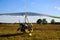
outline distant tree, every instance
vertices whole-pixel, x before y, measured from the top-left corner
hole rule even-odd
[[[47,24],[47,20],[44,18],[42,21],[43,24]]]
[[[51,24],[54,24],[55,22],[55,20],[53,18],[51,21]]]
[[[42,20],[40,19],[38,19],[37,22],[37,24],[42,24]]]

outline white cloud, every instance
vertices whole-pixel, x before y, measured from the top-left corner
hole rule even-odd
[[[58,10],[60,10],[60,7],[55,7],[57,6],[53,7]]]
[[[36,2],[32,2],[31,4],[36,4]]]

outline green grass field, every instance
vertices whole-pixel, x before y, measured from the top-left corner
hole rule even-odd
[[[37,24],[33,24],[33,29],[34,29],[32,34],[33,34],[31,37],[27,35],[29,34],[18,34],[19,33],[21,32],[16,30],[19,28],[19,24],[0,24],[0,36],[0,40],[60,40],[60,25],[54,24],[55,25],[51,24],[45,24],[47,25],[40,24],[42,25]],[[10,35],[8,36],[1,36],[2,35]],[[16,35],[17,33],[18,35]],[[12,34],[12,35],[11,36],[11,34]]]

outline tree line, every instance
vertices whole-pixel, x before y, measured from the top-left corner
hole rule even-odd
[[[45,18],[43,19],[39,19],[35,22],[38,24],[47,24],[48,23],[46,19]],[[53,24],[55,24],[55,20],[53,18],[50,23]]]

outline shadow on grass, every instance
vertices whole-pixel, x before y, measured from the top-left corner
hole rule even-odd
[[[0,36],[1,37],[6,37],[15,36],[19,36],[25,34],[23,33],[17,33],[13,34],[7,34],[3,35],[5,34],[1,35]]]

